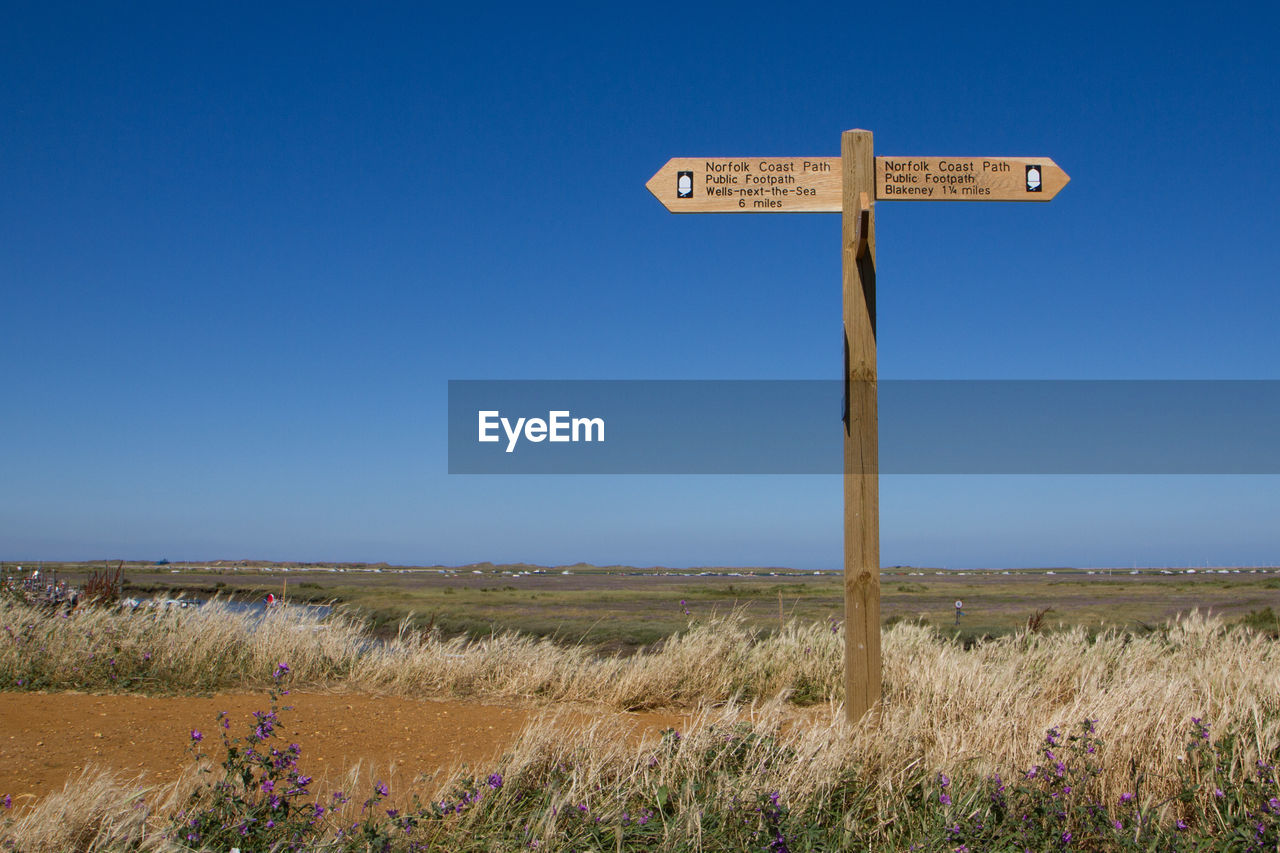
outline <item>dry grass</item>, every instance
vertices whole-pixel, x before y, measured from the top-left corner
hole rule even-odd
[[[695,708],[703,704],[773,698],[781,693],[804,705],[841,700],[842,639],[827,626],[791,622],[783,630],[763,636],[735,613],[698,623],[657,647],[628,657],[598,656],[591,649],[508,633],[475,642],[407,631],[386,643],[373,642],[359,622],[337,615],[320,624],[296,611],[281,610],[261,620],[217,606],[145,616],[86,610],[66,619],[42,617],[23,607],[0,604],[0,688],[82,689],[181,692],[270,685],[277,663],[288,661],[295,686],[356,692],[464,698],[597,703],[620,709]],[[964,649],[926,628],[902,622],[884,631],[884,724],[922,733],[924,746],[946,763],[992,753],[987,742],[1033,742],[1051,723],[1094,715],[1110,730],[1145,741],[1194,713],[1220,723],[1253,723],[1257,714],[1280,705],[1280,645],[1252,632],[1228,629],[1221,620],[1193,615],[1144,638],[1113,631],[1092,638],[1081,629],[1046,635],[1025,632]]]
[[[264,617],[231,611],[217,603],[199,609],[129,615],[105,610],[81,610],[67,618],[42,616],[25,606],[0,603],[0,621],[8,635],[0,637],[0,688],[171,691],[183,692],[269,685],[277,662],[288,661],[298,686],[396,694],[594,702],[622,708],[689,707],[704,701],[772,695],[783,690],[799,691],[812,700],[837,689],[840,662],[839,637],[821,628],[794,623],[765,640],[736,613],[693,626],[689,632],[668,639],[657,650],[628,657],[600,657],[588,646],[569,646],[508,632],[476,642],[405,630],[388,642],[374,641],[360,622],[339,614],[319,623],[301,610],[280,609]]]
[[[1097,788],[1103,801],[1114,802],[1141,775],[1150,804],[1174,794],[1193,716],[1205,719],[1216,733],[1235,732],[1250,746],[1237,759],[1240,774],[1250,769],[1255,757],[1280,750],[1280,644],[1249,632],[1226,630],[1220,621],[1197,616],[1171,624],[1167,634],[1134,640],[1115,633],[1090,640],[1082,629],[1051,636],[1023,634],[966,651],[919,626],[899,624],[885,633],[885,696],[879,714],[854,727],[846,726],[838,699],[802,711],[777,698],[743,707],[706,708],[680,747],[695,766],[663,765],[661,772],[712,775],[698,765],[701,738],[734,722],[749,723],[753,755],[744,761],[753,769],[737,782],[785,792],[793,808],[823,810],[834,780],[853,774],[866,780],[871,803],[886,817],[902,806],[902,792],[940,772],[959,778],[983,778],[998,772],[1006,778],[1042,763],[1045,732],[1051,727],[1069,728],[1092,717],[1106,746],[1097,757],[1102,769]],[[623,787],[663,785],[617,735],[597,729],[568,736],[543,722],[531,731],[510,766],[574,760],[585,771],[567,798],[583,797],[618,772],[631,777]]]
[[[584,728],[578,715],[563,718],[553,706],[529,724],[512,750],[480,774],[499,771],[507,781],[503,791],[489,793],[487,802],[433,828],[435,849],[474,850],[515,849],[536,838],[541,850],[579,849],[566,841],[566,816],[580,809],[614,823],[639,800],[652,802],[658,789],[670,791],[672,808],[661,824],[662,842],[650,849],[723,849],[711,843],[715,810],[760,801],[767,792],[779,792],[787,807],[806,822],[828,821],[855,839],[887,837],[935,792],[938,771],[960,781],[998,772],[1009,778],[1040,760],[1043,732],[1030,720],[1014,725],[1009,716],[1027,703],[1021,698],[979,710],[977,702],[953,702],[953,712],[931,719],[927,709],[888,705],[879,720],[849,728],[838,702],[801,711],[780,700],[704,708],[679,737],[634,744],[619,719],[605,714]],[[161,831],[180,803],[192,807],[177,791],[190,792],[194,771],[174,787],[142,792],[121,778],[87,773],[0,832],[0,841],[23,851],[177,850]],[[1188,733],[1185,717],[1167,707],[1163,714],[1142,714],[1140,706],[1124,707],[1118,698],[1097,714],[1106,745],[1099,755],[1105,769],[1097,790],[1105,802],[1132,788],[1136,772],[1148,777],[1143,803],[1167,823],[1197,806],[1165,801],[1176,790],[1174,770]],[[430,803],[452,798],[461,787],[476,786],[472,778],[457,775],[398,788],[394,801],[403,805],[414,792]],[[1276,720],[1257,716],[1248,732],[1273,753],[1276,746]],[[535,808],[511,800],[508,791],[544,791]],[[1039,711],[1041,721],[1053,725],[1074,719]],[[354,767],[350,775],[352,791],[369,775]],[[346,825],[362,817],[354,804],[347,808]],[[508,844],[513,833],[522,841]]]
[[[62,791],[46,796],[32,808],[25,811],[0,833],[9,848],[32,853],[63,853],[67,851],[109,851],[135,843],[144,836],[151,810],[148,804],[149,791],[138,787],[118,775],[98,770],[86,770],[79,777],[69,780]]]
[[[350,691],[531,701],[544,704],[590,702],[621,709],[667,707],[702,710],[672,755],[655,764],[651,747],[630,746],[605,714],[595,726],[569,728],[550,712],[532,724],[499,768],[509,779],[537,781],[557,766],[575,769],[554,788],[553,803],[624,801],[637,791],[693,791],[682,780],[701,779],[699,802],[739,797],[761,790],[783,791],[791,808],[850,822],[892,821],[923,783],[941,771],[960,779],[1015,773],[1041,762],[1045,729],[1094,718],[1103,741],[1098,794],[1111,803],[1141,777],[1151,805],[1175,792],[1192,716],[1203,717],[1216,733],[1233,731],[1246,743],[1235,772],[1244,773],[1253,758],[1280,750],[1280,643],[1196,614],[1143,638],[1116,632],[1090,637],[1081,629],[1050,635],[1023,632],[966,650],[922,626],[900,623],[884,632],[884,702],[877,716],[849,729],[840,704],[841,638],[826,626],[793,624],[770,636],[759,636],[733,615],[697,625],[659,648],[629,657],[597,657],[589,650],[509,634],[473,643],[405,632],[388,644],[371,643],[359,624],[338,617],[319,626],[285,612],[261,622],[215,608],[143,618],[97,613],[36,621],[10,606],[2,621],[35,625],[22,642],[0,637],[0,672],[10,686],[19,671],[53,686],[105,686],[73,683],[109,653],[145,686],[167,689],[265,685],[278,661],[288,661],[298,685]],[[23,849],[98,849],[109,840],[137,833],[148,812],[164,812],[151,796],[145,809],[127,784],[88,776],[29,812],[5,833]],[[731,772],[718,771],[716,749],[728,723],[741,723],[744,749]],[[865,786],[855,815],[834,781],[851,779]],[[540,831],[549,845],[557,830],[550,817]],[[808,708],[793,703],[799,692],[815,702]],[[698,826],[670,829],[686,839]],[[486,820],[478,810],[459,822]]]

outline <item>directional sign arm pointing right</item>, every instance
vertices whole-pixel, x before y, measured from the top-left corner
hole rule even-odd
[[[876,200],[941,201],[1050,201],[1070,181],[1069,176],[1049,157],[875,157]]]

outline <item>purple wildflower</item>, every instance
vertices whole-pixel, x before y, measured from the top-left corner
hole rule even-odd
[[[385,797],[389,795],[389,790],[386,784],[380,781],[375,785],[375,790],[380,796]]]
[[[198,742],[202,740],[203,736],[201,732],[197,730],[193,729],[190,734],[191,740],[194,742]]]
[[[290,668],[286,662],[280,662],[277,667],[273,676],[277,680],[290,672]]]

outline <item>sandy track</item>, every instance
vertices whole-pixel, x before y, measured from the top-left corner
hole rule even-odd
[[[0,693],[0,795],[11,794],[15,807],[27,806],[92,765],[142,777],[143,785],[174,781],[189,762],[190,730],[203,732],[205,751],[217,762],[224,756],[216,720],[219,710],[231,712],[233,735],[243,735],[252,712],[270,707],[266,694],[220,694],[209,697],[147,697],[127,695]],[[293,693],[281,700],[295,709],[281,714],[281,741],[302,744],[301,770],[331,785],[340,785],[348,769],[358,763],[375,775],[407,782],[420,775],[432,775],[463,763],[481,771],[511,745],[536,710],[456,701],[436,701],[362,695]],[[637,738],[682,723],[680,716],[577,709],[570,712],[585,719],[610,714],[627,722]]]

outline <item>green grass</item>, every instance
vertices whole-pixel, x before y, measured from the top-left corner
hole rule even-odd
[[[699,575],[694,569],[678,575],[581,565],[522,576],[516,574],[539,568],[525,564],[404,571],[388,566],[348,566],[342,571],[293,569],[288,573],[262,566],[193,570],[126,564],[127,594],[206,597],[216,594],[254,600],[285,592],[292,601],[339,604],[372,625],[375,633],[388,637],[406,617],[414,627],[435,627],[450,635],[477,638],[508,629],[565,641],[583,638],[607,651],[630,652],[671,635],[687,623],[684,610],[697,619],[737,609],[748,623],[764,631],[789,619],[819,623],[844,618],[843,585],[839,575],[766,570],[739,570],[741,577]],[[1233,621],[1269,607],[1280,610],[1280,576],[1253,574],[1092,574],[1066,569],[1044,572],[1002,573],[891,569],[881,575],[881,618],[923,620],[941,628],[954,629],[954,600],[963,599],[965,613],[958,628],[963,637],[999,636],[1017,630],[1035,610],[1052,607],[1046,630],[1061,630],[1080,625],[1096,631],[1111,625],[1138,631],[1196,609],[1220,614]],[[95,566],[68,564],[50,567],[73,578],[83,578]]]
[[[1275,639],[1280,639],[1280,618],[1273,611],[1269,605],[1261,610],[1252,611],[1239,620],[1236,624],[1249,628]]]

